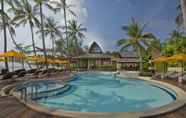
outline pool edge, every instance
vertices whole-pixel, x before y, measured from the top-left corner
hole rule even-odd
[[[34,102],[28,101],[30,102],[25,102],[20,99],[19,98],[14,91],[13,94],[21,103],[34,110],[38,112],[39,112],[43,113],[60,117],[80,118],[118,118],[124,118],[122,117],[130,118],[134,118],[156,116],[172,112],[182,107],[186,104],[186,93],[181,89],[173,85],[155,80],[147,80],[143,78],[139,77],[136,78],[142,80],[143,80],[151,82],[155,85],[159,85],[167,88],[173,91],[177,94],[176,99],[176,101],[167,105],[157,108],[143,112],[112,112],[108,113],[104,112],[97,113],[89,112],[84,113],[80,112],[76,112],[66,111],[59,109],[55,109],[45,108],[39,105]],[[124,76],[119,76],[122,77]]]

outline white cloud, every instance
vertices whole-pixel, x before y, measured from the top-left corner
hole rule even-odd
[[[86,45],[90,46],[94,41],[98,43],[103,49],[107,49],[106,48],[104,44],[104,38],[98,34],[94,32],[87,32],[86,35],[86,39],[84,41],[84,45]]]
[[[69,13],[67,15],[68,20],[76,19],[78,22],[83,24],[83,25],[87,24],[88,20],[87,22],[88,18],[88,10],[85,5],[86,0],[67,0],[67,4],[70,5],[74,6],[70,9],[77,15],[75,16],[74,16]],[[95,41],[100,45],[103,46],[105,45],[104,40],[104,38],[99,34],[94,32],[90,32],[89,28],[88,30],[85,35],[86,35],[86,39],[85,39],[83,44],[85,45],[89,45],[88,46]],[[64,20],[62,20],[62,24],[64,24]],[[107,47],[103,47],[104,50]],[[58,0],[52,0],[55,1],[60,1]]]
[[[73,11],[75,12],[76,16],[76,17],[73,16],[68,13],[68,20],[70,20],[74,19],[78,20],[78,22],[82,24],[86,27],[86,25],[88,22],[88,9],[87,9],[85,4],[86,0],[67,0],[67,4],[69,4],[73,5],[72,10]],[[31,43],[31,38],[30,31],[28,26],[24,27],[16,28],[16,35],[15,39],[18,43],[22,43],[26,45],[32,44]],[[89,45],[94,41],[98,42],[101,46],[105,46],[104,37],[100,34],[95,32],[91,32],[89,29],[92,27],[87,27],[88,31],[86,33],[86,39],[84,41],[84,45]],[[14,48],[15,47],[12,42],[8,33],[8,50],[10,50]],[[37,46],[42,47],[42,43],[41,38],[35,35],[35,39],[36,43]],[[3,50],[4,45],[3,44],[3,34],[1,31],[0,36],[1,40],[2,38],[0,45],[0,52],[4,51]],[[58,15],[56,19],[61,21],[64,24],[63,16],[62,15]],[[47,47],[51,47],[51,41],[48,39],[46,39],[46,43]],[[48,10],[44,13],[50,13]],[[55,1],[59,1],[57,0],[52,0]],[[34,30],[37,31],[37,29]],[[103,47],[104,49],[106,48],[104,47]]]
[[[75,16],[74,16],[70,13],[67,12],[67,19],[70,20],[75,19],[79,21],[81,23],[86,23],[88,18],[88,12],[86,7],[85,6],[85,0],[66,0],[67,4],[67,5],[71,5],[73,7],[69,8],[77,15]],[[56,1],[56,2],[61,0],[49,0],[52,1]]]

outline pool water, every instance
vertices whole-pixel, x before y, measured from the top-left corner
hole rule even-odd
[[[72,81],[69,81],[68,84],[72,87],[66,92],[57,96],[47,98],[43,99],[37,100],[38,104],[39,104],[45,107],[52,108],[56,108],[65,110],[69,111],[88,112],[133,112],[146,111],[150,109],[160,107],[169,104],[175,100],[175,96],[173,92],[167,89],[161,88],[162,87],[157,87],[146,81],[139,80],[135,79],[131,79],[115,77],[111,74],[88,73],[80,74]]]

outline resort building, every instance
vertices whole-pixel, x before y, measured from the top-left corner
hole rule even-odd
[[[114,68],[112,61],[112,56],[104,53],[101,47],[95,42],[93,42],[89,48],[87,53],[74,58],[75,61],[76,59],[76,64],[78,69],[85,70],[104,70],[110,68],[108,69],[112,69],[113,66]]]
[[[121,58],[117,59],[117,68],[123,70],[129,70],[134,71],[139,69],[139,66],[140,62],[139,57],[137,53],[133,51],[127,51],[125,52],[120,52],[120,57]]]

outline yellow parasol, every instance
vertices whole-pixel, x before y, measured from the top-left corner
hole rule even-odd
[[[5,53],[0,53],[0,57],[5,57],[6,58],[10,57],[21,58],[25,58],[25,54],[21,52],[17,52],[13,50],[11,51],[9,51]]]
[[[171,57],[168,58],[168,61],[173,62],[181,62],[182,66],[182,78],[181,79],[179,78],[177,79],[181,82],[182,82],[184,69],[184,62],[186,62],[186,54],[179,54],[175,55]]]
[[[22,62],[24,63],[23,59],[26,57],[24,53],[20,52],[17,52],[13,50],[9,51],[5,53],[0,53],[0,57],[8,58],[12,58],[12,71],[14,71],[14,58],[18,58],[22,59]],[[23,68],[24,68],[24,64],[23,63]],[[5,59],[4,61],[6,61]]]
[[[25,59],[29,61],[38,62],[43,61],[43,57],[39,56],[29,56]]]
[[[172,62],[177,61],[186,61],[186,54],[177,54],[179,55],[175,55],[171,57],[169,57],[167,61],[174,61]]]
[[[169,58],[165,56],[161,56],[153,60],[152,61],[152,62],[157,63],[166,62]]]

